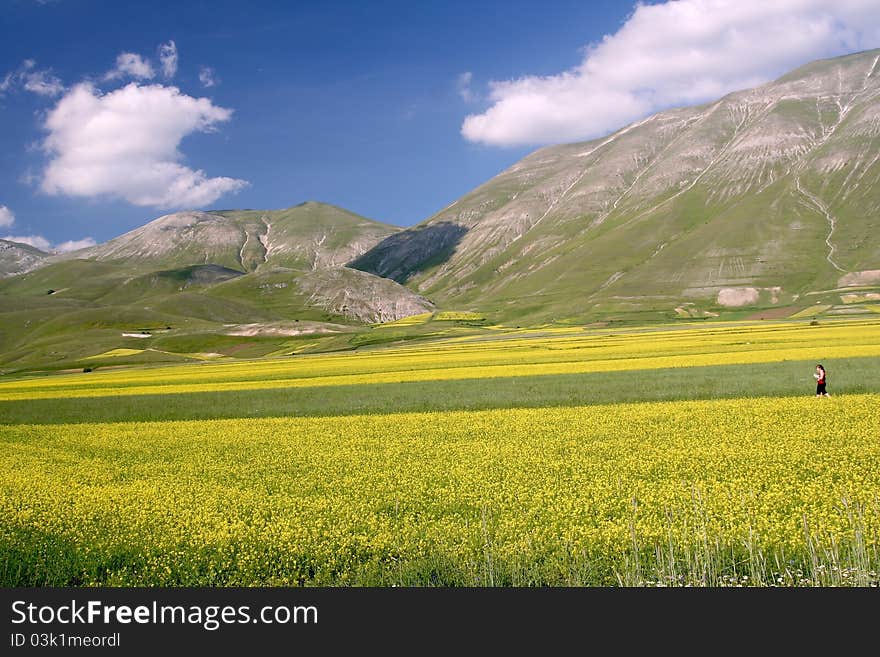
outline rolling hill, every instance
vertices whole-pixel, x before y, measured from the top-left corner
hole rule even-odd
[[[706,105],[663,111],[598,140],[539,149],[424,222],[390,236],[351,263],[353,267],[401,282],[440,305],[486,311],[498,318],[523,322],[636,315],[697,316],[764,307],[805,307],[820,301],[841,305],[838,287],[880,288],[880,49],[809,64],[759,88],[733,93]]]

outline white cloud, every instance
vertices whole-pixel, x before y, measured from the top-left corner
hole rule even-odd
[[[65,253],[97,245],[96,242],[92,237],[87,237],[79,240],[69,240],[56,245],[52,250],[59,253]]]
[[[64,90],[64,86],[58,78],[45,71],[36,71],[26,76],[24,87],[27,90],[42,96],[47,96],[52,97],[61,94]]]
[[[210,67],[202,66],[199,73],[199,80],[203,87],[208,88],[216,86],[218,83],[214,70]]]
[[[48,70],[38,70],[34,60],[28,59],[23,62],[19,68],[6,74],[0,84],[0,95],[13,90],[20,88],[42,96],[56,96],[62,93],[65,88],[62,82]]]
[[[42,251],[46,251],[47,252],[51,250],[51,243],[44,237],[37,235],[19,236],[7,235],[0,239],[29,245]]]
[[[159,46],[159,59],[161,64],[163,76],[167,79],[173,78],[177,72],[178,62],[178,54],[176,44],[172,39],[168,42]]]
[[[105,80],[109,80],[118,79],[126,76],[141,80],[152,79],[155,75],[151,62],[147,59],[136,53],[125,52],[118,55],[115,68],[105,75]]]
[[[468,71],[460,74],[456,80],[456,91],[465,103],[470,103],[475,102],[478,98],[471,86],[473,78],[472,72]]]
[[[4,205],[0,205],[0,227],[11,227],[15,222],[15,215],[11,209]]]
[[[73,87],[48,114],[44,127],[49,133],[42,145],[51,158],[44,170],[41,187],[46,193],[85,197],[117,197],[139,206],[150,206],[164,209],[201,207],[212,203],[224,194],[237,191],[248,185],[247,181],[225,177],[210,178],[201,170],[194,170],[180,163],[183,156],[179,149],[180,142],[187,135],[198,132],[210,132],[231,118],[232,110],[216,106],[207,98],[195,98],[184,94],[174,87],[132,83],[104,95],[87,82]]]
[[[665,107],[703,102],[735,90],[755,86],[812,60],[880,46],[880,4],[875,0],[751,0],[674,0],[659,4],[638,4],[622,28],[586,49],[582,63],[570,70],[545,77],[531,76],[489,83],[491,106],[483,113],[466,116],[460,132],[470,141],[501,146],[575,141],[604,134]]]

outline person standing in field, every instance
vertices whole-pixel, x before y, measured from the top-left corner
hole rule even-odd
[[[813,376],[817,380],[816,397],[830,397],[826,389],[827,377],[825,369],[821,364],[816,364],[816,372]]]

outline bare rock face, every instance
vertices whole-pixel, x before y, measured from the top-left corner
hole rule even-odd
[[[434,310],[434,305],[429,301],[391,280],[353,269],[335,268],[314,271],[297,277],[295,283],[301,292],[309,296],[309,304],[319,307],[333,314],[341,315],[360,322],[371,323],[387,322]]]
[[[838,284],[841,287],[852,287],[859,286],[880,284],[880,269],[876,270],[856,271],[846,274],[839,279]]]
[[[687,299],[715,302],[723,289],[782,289],[780,303],[812,290],[833,288],[841,276],[880,269],[880,97],[880,49],[834,59],[815,62],[761,87],[731,94],[706,105],[661,112],[595,141],[541,148],[419,225],[390,237],[353,262],[352,266],[402,282],[443,304],[475,305],[546,301],[578,309],[626,302],[637,306],[643,298],[670,308]]]
[[[348,326],[326,322],[306,321],[277,321],[277,322],[241,324],[228,326],[225,335],[245,337],[262,336],[291,336],[336,334],[352,330]]]
[[[0,278],[18,275],[38,268],[49,255],[29,245],[0,239]]]
[[[240,264],[235,256],[236,250],[240,250],[243,240],[243,229],[220,215],[203,212],[188,211],[162,216],[141,227],[103,244],[93,247],[76,255],[97,260],[140,260],[158,264],[186,266],[200,264],[212,264],[225,266]]]

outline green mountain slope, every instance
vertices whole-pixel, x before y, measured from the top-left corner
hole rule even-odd
[[[351,263],[354,267],[402,282],[441,305],[490,311],[498,318],[522,321],[605,316],[631,312],[705,314],[741,308],[808,305],[822,298],[840,305],[840,295],[831,291],[843,286],[880,286],[880,54],[880,50],[812,63],[762,87],[731,94],[711,104],[661,112],[597,141],[542,148],[416,227],[393,235]]]

